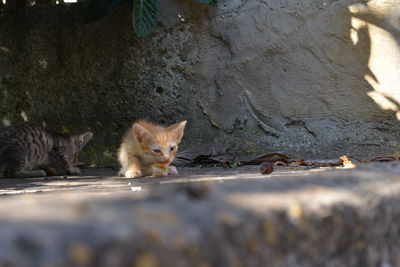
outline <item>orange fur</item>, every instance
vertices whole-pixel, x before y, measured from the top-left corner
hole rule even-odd
[[[167,127],[157,125],[145,120],[140,120],[135,122],[125,136],[119,150],[119,161],[121,165],[120,175],[129,178],[144,176],[166,176],[170,173],[176,174],[176,168],[170,165],[174,158],[178,150],[178,145],[182,138],[186,121],[182,121]]]

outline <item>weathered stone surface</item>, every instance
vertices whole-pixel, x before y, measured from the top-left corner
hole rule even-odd
[[[396,163],[368,165],[354,170],[301,169],[279,168],[269,176],[263,176],[257,173],[257,168],[249,167],[234,169],[202,168],[182,168],[180,176],[168,178],[123,179],[113,176],[116,171],[107,169],[84,169],[84,176],[66,179],[28,179],[24,180],[0,179],[0,266],[266,266],[396,266],[400,265],[399,250],[399,222],[400,214],[399,195],[400,183],[399,177],[400,164]],[[198,197],[188,194],[188,187],[204,188],[208,193]]]
[[[183,147],[216,140],[236,151],[254,153],[277,150],[300,156],[307,155],[328,157],[351,153],[362,156],[394,152],[399,145],[399,54],[399,3],[390,0],[364,1],[351,0],[333,1],[240,0],[230,1],[221,0],[218,7],[210,7],[191,1],[170,0],[162,1],[160,21],[154,33],[147,39],[138,39],[132,32],[129,4],[124,5],[114,13],[90,24],[85,24],[83,18],[84,7],[80,5],[46,7],[42,5],[0,13],[0,118],[4,124],[26,119],[43,123],[58,131],[75,132],[91,129],[96,135],[85,155],[86,160],[105,163],[115,161],[115,152],[123,132],[134,119],[145,116],[161,123],[169,123],[183,119],[189,120]]]

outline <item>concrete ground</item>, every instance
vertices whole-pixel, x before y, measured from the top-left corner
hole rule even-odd
[[[354,169],[336,168],[278,167],[269,175],[259,175],[257,166],[245,166],[234,169],[187,167],[179,168],[180,174],[174,177],[158,178],[124,179],[116,176],[117,170],[112,168],[85,168],[81,177],[56,177],[28,179],[0,179],[0,266],[185,266],[400,266],[400,162],[377,163],[360,166]]]
[[[153,185],[159,185],[180,183],[187,182],[199,182],[220,183],[233,180],[254,179],[266,179],[271,181],[279,177],[305,177],[317,172],[329,170],[334,168],[283,167],[275,166],[274,173],[267,175],[261,175],[258,171],[258,166],[243,166],[238,168],[208,167],[178,167],[179,175],[160,178],[152,177],[139,178],[129,179],[117,176],[118,170],[116,167],[102,167],[82,168],[82,175],[78,176],[69,176],[66,178],[59,176],[40,178],[18,179],[8,179],[4,178],[0,179],[0,196],[7,196],[19,194],[39,194],[76,193],[87,193],[110,194],[147,190]],[[142,187],[140,190],[136,187]]]

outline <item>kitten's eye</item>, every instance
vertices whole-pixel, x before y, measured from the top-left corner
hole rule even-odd
[[[152,151],[157,154],[160,154],[161,152],[161,150],[159,149],[153,149]]]
[[[170,146],[170,151],[174,151],[176,148],[176,146]]]

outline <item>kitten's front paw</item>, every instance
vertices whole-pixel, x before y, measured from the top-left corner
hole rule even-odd
[[[141,175],[141,173],[139,171],[129,170],[125,172],[125,178],[131,178],[140,177]]]
[[[159,177],[163,177],[168,176],[169,173],[168,170],[163,169],[159,168],[153,168],[153,176]]]
[[[79,168],[75,167],[71,167],[68,171],[68,174],[73,175],[79,175],[81,174],[81,170]]]
[[[169,166],[168,169],[168,175],[177,175],[178,173],[177,168],[174,166]]]

